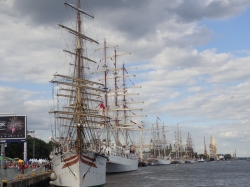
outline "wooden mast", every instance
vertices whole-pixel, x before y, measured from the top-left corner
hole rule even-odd
[[[118,100],[117,96],[118,98],[117,90],[118,86],[117,85],[117,61],[116,61],[117,59],[116,50],[114,50],[114,62],[115,60],[114,65],[114,85],[115,89],[114,87],[115,93],[115,108],[119,107],[118,106]],[[115,135],[116,146],[118,146],[119,140],[119,129],[117,128],[115,129],[115,133],[116,137]],[[116,111],[115,120],[116,128],[119,124],[118,119],[118,111]]]
[[[105,100],[104,102],[106,109],[104,113],[105,117],[106,115],[106,113],[108,109],[107,106],[108,108],[108,103],[107,90],[108,92],[107,87],[107,63],[106,59],[107,59],[106,55],[107,51],[106,40],[104,37],[104,86],[105,94],[104,98]],[[105,120],[106,136],[106,146],[109,147],[109,129],[108,125],[106,121],[106,118]]]
[[[83,140],[82,133],[81,114],[82,110],[82,105],[83,103],[81,95],[82,92],[81,81],[80,81],[82,77],[81,66],[82,47],[82,44],[80,35],[78,35],[77,40],[77,67],[76,65],[77,71],[77,79],[78,77],[77,86],[77,97],[76,106],[77,115],[76,113],[77,125],[77,153],[81,155],[82,149]],[[78,33],[81,33],[81,17],[80,12],[78,9],[77,13],[77,17]],[[80,0],[78,0],[77,6],[80,10],[81,4]]]
[[[122,70],[123,77],[123,108],[124,110],[127,106],[126,105],[126,95],[125,97],[126,93],[126,90],[125,85],[126,87],[125,76],[125,67],[124,62],[122,67],[123,71]],[[128,145],[128,132],[125,128],[125,144]],[[125,124],[127,123],[126,110],[123,111],[124,115],[124,124]]]

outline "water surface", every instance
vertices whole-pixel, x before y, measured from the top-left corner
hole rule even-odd
[[[201,163],[172,165],[170,165],[140,167],[137,171],[125,173],[117,174],[107,174],[107,183],[104,187],[250,187],[250,161],[239,160],[241,161],[224,161]]]

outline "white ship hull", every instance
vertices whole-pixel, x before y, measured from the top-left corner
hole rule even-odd
[[[171,160],[167,159],[169,160],[166,159],[156,158],[148,158],[148,165],[167,165],[171,163]]]
[[[172,163],[185,164],[185,160],[181,159],[174,159],[170,162]]]
[[[69,153],[64,153],[63,155],[57,154],[59,155],[54,155],[52,159],[53,169],[57,177],[57,178],[54,182],[54,186],[57,187],[87,187],[100,186],[104,186],[106,182],[106,163],[107,159],[105,157],[99,156],[95,157],[95,154],[92,152],[88,152],[85,154],[81,155],[81,156],[75,153],[67,152]],[[95,159],[95,161],[93,161],[94,157]]]
[[[109,157],[108,155],[109,161],[107,163],[107,173],[115,173],[126,172],[133,171],[138,169],[138,159],[134,158],[128,158],[121,156],[110,155]]]
[[[192,164],[196,162],[194,159],[185,159],[185,163],[191,163]]]

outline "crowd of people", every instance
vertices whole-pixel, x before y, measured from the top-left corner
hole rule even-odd
[[[49,162],[43,163],[25,162],[27,163],[23,162],[20,162],[10,161],[6,163],[5,162],[4,169],[7,169],[12,168],[16,169],[16,172],[18,172],[22,174],[23,174],[25,169],[31,168],[33,169],[41,167],[44,167],[45,171],[51,170],[51,164]]]

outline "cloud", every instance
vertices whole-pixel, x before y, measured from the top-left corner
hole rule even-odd
[[[236,15],[239,15],[242,11],[246,10],[246,7],[250,5],[249,1],[245,0],[239,0],[241,1],[236,0],[226,1],[228,0],[223,1],[219,0],[206,0],[202,1],[196,0],[183,0],[181,1],[180,1],[179,5],[173,8],[169,8],[168,10],[176,14],[178,20],[182,22],[189,22],[198,21],[204,18],[217,19],[224,19],[232,17]]]
[[[179,122],[183,129],[185,136],[189,130],[193,136],[199,152],[203,152],[203,139],[205,135],[208,143],[210,134],[218,138],[218,151],[225,152],[236,147],[241,155],[248,155],[243,151],[249,141],[249,105],[250,100],[249,93],[249,53],[244,49],[245,57],[240,56],[230,51],[226,53],[220,53],[216,46],[202,51],[195,48],[210,42],[216,34],[212,27],[208,28],[205,24],[200,25],[200,21],[207,19],[211,21],[231,20],[246,10],[250,4],[249,0],[233,0],[229,1],[209,0],[202,1],[198,0],[183,0],[171,1],[159,0],[153,1],[145,0],[137,1],[93,0],[82,4],[83,9],[95,16],[94,22],[89,18],[84,17],[86,35],[99,40],[101,49],[105,37],[108,46],[120,45],[117,49],[118,54],[131,52],[131,55],[122,56],[117,59],[119,65],[125,62],[125,67],[134,66],[139,68],[131,72],[137,74],[135,84],[143,87],[138,90],[140,99],[144,101],[143,112],[148,115],[147,126],[155,121],[154,117],[161,114],[164,121],[172,126],[169,131],[175,132],[175,124]],[[75,17],[71,8],[67,9],[60,0],[50,0],[9,0],[0,2],[0,39],[1,43],[0,56],[1,65],[0,72],[0,97],[1,101],[0,106],[6,112],[22,113],[28,115],[29,127],[37,131],[37,137],[49,136],[53,122],[48,113],[51,107],[51,89],[48,85],[55,72],[62,74],[70,70],[63,66],[73,62],[70,55],[60,52],[64,49],[75,48],[75,43],[71,41],[66,31],[58,28],[57,24],[62,23],[74,28]],[[89,45],[88,55],[93,57],[98,63],[103,57],[103,51],[93,52],[98,46]],[[114,55],[114,48],[108,48],[108,55]],[[98,75],[99,80],[104,76]],[[113,61],[107,65],[113,65]],[[173,140],[174,136],[168,139]]]

